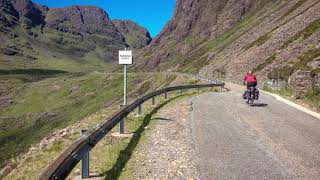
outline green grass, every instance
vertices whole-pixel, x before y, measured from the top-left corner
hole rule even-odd
[[[289,15],[297,9],[304,3],[308,0],[300,0],[293,6],[280,18],[279,18],[278,22],[279,21]]]
[[[317,109],[319,112],[320,108],[320,89],[315,87],[311,89],[306,93],[304,98],[303,98],[298,101],[294,98],[294,91],[291,87],[283,88],[279,88],[275,89],[268,86],[263,86],[262,90],[272,93],[277,94],[285,98],[295,102],[302,102],[302,104],[306,104],[311,107]]]
[[[104,107],[106,104],[111,103],[117,99],[120,99],[123,91],[122,79],[122,75],[114,75],[95,72],[85,74],[69,74],[28,83],[22,84],[17,81],[19,87],[14,95],[13,103],[0,113],[1,118],[0,123],[6,129],[0,129],[0,141],[2,145],[0,149],[3,152],[0,159],[0,163],[15,157],[22,152],[26,151],[31,145],[36,143],[46,135],[54,130],[63,128],[74,123]],[[137,90],[143,81],[150,79],[154,82],[152,88],[168,83],[159,73],[156,78],[151,75],[133,75],[129,76],[128,84],[130,95],[138,94]],[[6,82],[10,84],[12,80]]]
[[[310,90],[306,93],[306,94],[304,99],[307,104],[311,105],[313,107],[318,108],[316,109],[320,110],[320,88],[314,88]]]
[[[138,90],[138,92],[140,95],[144,94],[150,89],[152,85],[152,81],[147,81],[143,83]]]
[[[285,66],[285,67],[274,69],[269,72],[268,75],[267,75],[269,79],[282,80],[288,80],[290,76],[294,71],[295,70],[294,67],[290,66]]]
[[[201,80],[195,79],[189,79],[185,82],[188,84],[198,84],[200,81]]]
[[[320,56],[320,48],[312,48],[308,50],[307,51],[302,53],[298,58],[300,61],[295,64],[294,67],[296,68],[308,70],[311,70],[311,68],[307,66],[308,63],[316,58]]]
[[[255,68],[254,67],[253,72],[258,72],[265,68],[267,66],[273,63],[273,62],[276,58],[276,55],[274,55],[270,56],[270,57],[266,59],[264,63],[260,64]]]
[[[272,35],[272,34],[276,29],[277,28],[273,29],[270,31],[259,37],[258,39],[244,47],[243,50],[246,51],[255,46],[260,46],[262,45],[269,40]]]
[[[21,70],[25,69],[26,71],[29,69],[34,69],[51,70],[73,72],[89,72],[97,70],[100,71],[111,71],[117,69],[119,65],[114,63],[108,62],[107,61],[108,58],[105,60],[97,55],[96,53],[92,52],[85,54],[85,56],[77,58],[72,58],[66,55],[59,53],[49,53],[45,50],[39,48],[36,50],[40,53],[37,55],[33,55],[38,59],[34,60],[26,59],[19,57],[5,57],[4,55],[0,55],[0,66],[2,70],[13,70],[17,69]]]
[[[17,69],[44,69],[59,70],[71,72],[88,72],[96,70],[104,71],[116,69],[117,65],[113,62],[111,62],[111,58],[116,56],[117,51],[122,47],[118,47],[117,42],[115,45],[109,44],[110,39],[106,39],[109,43],[96,44],[92,42],[96,41],[102,43],[106,37],[97,37],[96,39],[84,41],[85,40],[79,40],[79,36],[75,36],[69,33],[63,34],[56,31],[48,32],[42,34],[36,39],[23,35],[23,30],[16,28],[15,31],[20,35],[16,38],[12,38],[0,44],[0,49],[6,47],[16,47],[19,49],[20,55],[12,56],[7,56],[0,53],[0,66],[2,70]],[[93,34],[90,38],[95,38]]]
[[[127,163],[131,157],[134,151],[142,139],[141,135],[142,136],[143,136],[145,132],[145,127],[149,126],[151,122],[153,116],[162,108],[167,104],[177,98],[177,97],[174,98],[169,100],[159,104],[159,105],[154,108],[150,109],[152,110],[144,116],[131,121],[129,127],[136,135],[131,138],[129,142],[127,142],[125,147],[119,152],[116,152],[117,159],[115,160],[110,168],[106,168],[104,175],[105,175],[105,179],[118,179],[120,176]]]
[[[279,95],[284,97],[291,98],[293,97],[293,89],[289,87],[287,88],[278,88],[280,89],[276,88],[278,89],[271,88],[267,86],[263,86],[262,89],[262,90],[272,93],[279,94]]]
[[[104,105],[107,101],[120,96],[121,92],[121,82],[119,79],[107,80],[101,75],[93,73],[88,75],[80,77],[75,77],[71,75],[63,77],[46,79],[42,81],[31,83],[19,90],[14,99],[14,103],[1,112],[0,116],[10,118],[10,121],[1,120],[1,122],[6,129],[1,129],[0,134],[0,141],[2,145],[0,148],[3,153],[0,159],[1,163],[28,149],[29,145],[36,143],[47,134],[59,128],[62,128],[73,123],[82,118],[96,111]],[[10,124],[21,124],[21,118],[18,117],[24,117],[24,126],[10,126]],[[71,88],[79,86],[75,92],[71,92]],[[92,95],[86,95],[90,93],[95,93]],[[55,90],[54,86],[59,87]],[[113,91],[107,90],[109,89],[113,89]]]
[[[64,55],[57,54],[56,56],[48,55],[42,53],[40,54],[38,60],[39,58],[38,64],[40,67],[44,67],[48,69],[59,70],[61,70],[71,72],[89,72],[97,70],[98,71],[111,71],[115,69],[120,65],[117,64],[107,63],[101,60],[101,58],[97,57],[97,55],[93,53],[89,53],[84,56],[84,57],[76,59],[69,59],[71,58]]]
[[[116,138],[109,135],[104,138],[90,153],[90,166],[91,172],[99,172],[108,179],[115,179],[118,177],[122,178],[128,173],[127,164],[132,154],[136,149],[137,144],[144,142],[148,137],[150,131],[151,133],[156,121],[152,118],[160,109],[169,103],[172,103],[179,99],[195,95],[194,91],[181,95],[174,93],[170,93],[166,101],[163,96],[159,96],[156,98],[157,106],[152,106],[150,101],[145,102],[143,106],[143,115],[139,116],[135,116],[135,112],[131,113],[126,119],[125,126],[127,132],[134,132],[138,135],[130,139]],[[77,131],[70,134],[66,137],[50,145],[41,151],[37,152],[32,156],[20,167],[16,173],[12,173],[4,179],[32,179],[39,176],[44,169],[55,158],[68,146],[77,138],[79,137],[79,132]],[[118,109],[112,107],[99,111],[89,117],[86,122],[90,124],[83,123],[79,129],[86,129],[94,127],[97,124],[102,122]],[[77,175],[73,171],[70,176],[71,178]],[[113,131],[117,131],[119,127],[115,127]],[[75,169],[79,169],[79,164]],[[144,127],[148,126],[148,128]]]
[[[313,69],[307,65],[309,62],[320,56],[320,49],[318,48],[313,48],[315,47],[308,49],[307,51],[300,54],[297,59],[298,59],[298,61],[284,67],[272,70],[268,75],[268,78],[271,79],[288,80],[288,79],[292,73],[296,70],[304,70],[311,71],[314,73],[316,73],[320,71],[319,68]]]
[[[306,27],[295,35],[285,42],[284,45],[285,47],[289,45],[291,43],[299,39],[304,40],[308,38],[313,34],[316,32],[318,32],[320,29],[320,18],[312,22]]]

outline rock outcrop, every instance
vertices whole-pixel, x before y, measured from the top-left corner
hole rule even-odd
[[[293,87],[294,93],[295,98],[299,99],[304,97],[304,96],[312,87],[313,79],[312,79],[310,71],[297,71],[291,76],[289,81],[291,86]]]
[[[126,43],[131,47],[136,48],[141,48],[146,46],[149,45],[152,39],[148,30],[134,22],[129,20],[112,20],[113,23],[119,31],[125,38]]]
[[[154,44],[156,44],[165,40],[170,36],[171,36],[179,42],[183,40],[189,36],[196,36],[200,38],[204,39],[208,37],[216,37],[223,34],[233,26],[237,22],[248,12],[255,7],[256,0],[241,0],[237,1],[223,0],[215,0],[211,1],[207,0],[177,0],[175,8],[173,17],[165,26],[158,37],[155,39]]]
[[[18,17],[19,16],[18,12],[17,12],[12,4],[9,0],[0,0],[0,32],[9,32],[13,27],[17,25]]]
[[[45,28],[49,28],[57,30],[62,32],[66,32],[71,33],[76,35],[95,34],[100,35],[111,36],[115,40],[121,42],[123,41],[123,37],[117,30],[109,18],[107,13],[101,9],[96,7],[88,6],[71,6],[71,7],[52,9],[49,10],[45,20],[46,24]]]
[[[24,28],[29,28],[40,25],[44,25],[44,20],[47,10],[48,12],[48,7],[36,4],[29,0],[11,0],[12,4],[14,8],[17,12],[20,19],[27,26]]]

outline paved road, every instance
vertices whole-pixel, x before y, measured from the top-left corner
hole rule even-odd
[[[320,120],[303,112],[283,103],[268,95],[262,93],[261,100],[256,102],[257,107],[248,107],[241,98],[241,90],[222,93],[211,93],[193,98],[193,112],[190,121],[192,131],[192,135],[199,155],[202,172],[208,179],[242,179],[246,180],[255,179],[320,179]]]

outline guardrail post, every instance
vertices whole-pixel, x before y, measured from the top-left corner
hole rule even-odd
[[[155,105],[155,97],[152,97],[152,105]]]
[[[119,133],[122,134],[124,133],[124,125],[125,119],[124,118],[120,121],[119,126]]]
[[[165,95],[165,99],[167,99],[167,92],[165,92],[164,97]]]
[[[89,178],[89,149],[89,148],[85,150],[87,151],[85,151],[80,164],[80,170],[81,178],[84,179]],[[80,135],[81,137],[85,137],[84,136],[87,131],[88,130],[81,130]]]
[[[138,114],[141,115],[142,113],[142,105],[141,103],[138,107]]]

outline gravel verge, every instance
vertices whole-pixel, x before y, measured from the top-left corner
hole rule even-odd
[[[160,110],[155,117],[153,117],[152,121],[156,121],[155,126],[150,133],[151,135],[147,138],[146,142],[142,143],[134,154],[132,159],[134,167],[133,170],[133,174],[136,179],[202,179],[199,169],[199,159],[197,155],[191,138],[189,139],[191,131],[188,124],[191,110],[191,102],[186,99],[177,102]]]

